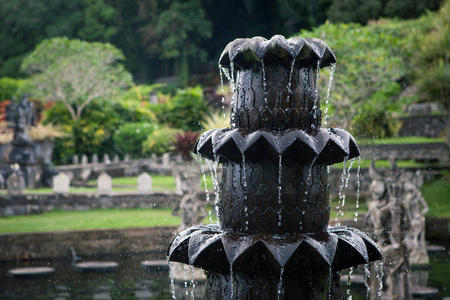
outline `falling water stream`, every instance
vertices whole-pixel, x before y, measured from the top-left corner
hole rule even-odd
[[[174,278],[173,273],[173,263],[171,262],[169,262],[169,267],[170,283],[171,289],[172,299],[176,299],[175,288]]]
[[[351,287],[351,275],[352,275],[354,271],[354,267],[350,267],[349,270],[347,281],[347,289],[346,294],[347,292],[347,300],[352,300]]]
[[[292,83],[292,77],[294,69],[295,61],[295,59],[294,58],[291,62],[289,73],[288,87],[287,100],[286,100],[289,105],[290,103],[289,104],[290,99],[290,96],[292,93],[291,87]],[[288,107],[287,110],[289,109]]]
[[[324,125],[326,125],[328,121],[329,117],[328,113],[329,107],[330,91],[332,87],[334,77],[334,73],[336,69],[336,63],[332,63],[331,66],[331,68],[329,78],[326,95],[325,105],[324,116]]]
[[[262,58],[261,61],[261,66],[263,79],[263,83],[264,95],[265,104],[267,107],[267,86],[265,70],[264,60]]]
[[[370,267],[369,264],[365,264],[364,267],[364,284],[366,288],[366,299],[369,299],[370,293],[370,285],[368,283],[371,277],[370,271]]]
[[[280,272],[279,284],[277,294],[277,299],[280,300],[281,294],[282,296],[283,288],[283,279],[284,271],[284,267],[281,267]]]

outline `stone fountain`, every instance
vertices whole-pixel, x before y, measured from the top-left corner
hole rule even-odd
[[[321,113],[317,85],[319,69],[335,64],[335,56],[329,47],[319,39],[298,37],[287,39],[281,36],[275,36],[269,40],[259,37],[248,39],[238,39],[228,44],[221,56],[219,64],[228,76],[234,91],[230,128],[211,130],[203,134],[197,143],[195,151],[198,155],[223,164],[222,181],[219,185],[218,216],[221,225],[194,226],[178,234],[172,242],[168,251],[168,261],[180,262],[204,269],[208,276],[205,299],[341,299],[339,287],[339,270],[381,259],[381,255],[375,243],[365,234],[353,228],[328,226],[330,215],[328,173],[327,166],[359,155],[357,144],[349,133],[340,129],[321,129]]]

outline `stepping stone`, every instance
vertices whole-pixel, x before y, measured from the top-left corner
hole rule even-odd
[[[119,265],[119,264],[115,262],[95,261],[84,261],[86,262],[75,263],[73,267],[76,271],[81,272],[90,272],[97,273],[112,272],[117,270]]]
[[[425,248],[427,248],[427,252],[431,255],[445,254],[445,250],[446,250],[444,246],[434,245],[429,245]]]
[[[169,270],[169,265],[167,261],[168,260],[154,260],[150,261],[142,261],[141,264],[141,268],[148,271],[152,271]]]
[[[413,286],[411,290],[412,290],[412,294],[414,299],[438,299],[439,290],[436,288],[424,286]]]
[[[364,275],[358,274],[352,274],[351,277],[351,286],[365,286],[365,280]],[[347,285],[348,279],[348,275],[341,275],[340,280],[342,285]]]
[[[54,274],[55,270],[54,268],[48,267],[24,267],[22,268],[16,268],[8,270],[6,274],[7,277],[14,278],[36,278],[47,277],[53,274]]]

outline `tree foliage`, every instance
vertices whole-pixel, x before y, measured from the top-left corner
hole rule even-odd
[[[45,112],[45,123],[58,124],[67,134],[66,138],[56,140],[53,161],[58,164],[65,163],[71,160],[74,154],[80,155],[85,154],[89,156],[96,154],[100,156],[106,153],[110,155],[117,153],[126,154],[121,141],[114,141],[114,136],[117,130],[123,125],[129,123],[146,123],[153,124],[156,122],[154,114],[149,110],[148,106],[142,106],[140,102],[133,102],[130,100],[121,100],[115,101],[111,99],[97,99],[91,103],[88,109],[83,113],[78,121],[73,120],[69,112],[62,102],[58,102]]]
[[[17,97],[18,95],[17,93],[20,87],[24,84],[24,80],[20,79],[16,79],[7,77],[4,77],[0,78],[0,101],[7,100],[11,100],[13,96],[14,97]]]
[[[114,143],[115,147],[115,151],[123,155],[128,154],[133,158],[139,158],[143,157],[142,145],[149,135],[155,131],[158,127],[157,125],[146,122],[142,122],[140,123],[127,123],[120,126],[115,132],[113,138]]]
[[[369,1],[363,0],[332,0],[332,1],[327,14],[330,21],[336,23],[347,23],[356,22],[364,25],[368,23],[369,20],[377,20],[381,18],[393,18],[408,19],[417,18],[428,10],[435,10],[439,8],[441,0],[411,0],[407,1],[389,0],[373,0]]]
[[[120,89],[127,87],[131,84],[131,76],[125,69],[121,62],[124,58],[122,52],[110,44],[81,41],[76,39],[72,40],[65,38],[53,38],[42,42],[36,48],[23,62],[22,67],[25,72],[31,76],[30,80],[34,86],[36,95],[48,100],[61,101],[65,106],[74,120],[79,120],[83,111],[92,100],[100,97],[107,98],[116,95]]]
[[[417,21],[381,21],[365,27],[358,24],[333,24],[327,23],[311,31],[303,31],[299,34],[304,37],[317,37],[323,39],[335,53],[337,58],[337,63],[333,84],[328,114],[332,125],[338,125],[348,129],[352,121],[353,116],[362,114],[367,107],[363,103],[371,103],[372,110],[381,110],[388,111],[389,103],[395,99],[395,94],[385,98],[375,97],[380,90],[388,88],[394,82],[400,82],[406,80],[407,71],[410,64],[409,58],[414,48],[414,38],[410,35],[416,29],[428,21],[424,19]],[[321,86],[326,87],[330,69],[321,71]],[[321,89],[322,110],[326,110],[326,88]]]
[[[366,23],[368,19],[377,19],[384,17],[414,18],[423,13],[425,9],[437,10],[440,0],[413,0],[409,1],[387,0],[322,0],[310,1],[288,0],[158,0],[91,0],[69,1],[41,0],[0,0],[0,76],[20,77],[19,67],[23,58],[45,39],[56,37],[76,38],[95,42],[109,42],[121,49],[127,58],[125,65],[139,83],[146,82],[162,77],[181,76],[186,83],[186,73],[217,72],[216,66],[218,57],[226,44],[236,38],[258,36],[270,37],[276,34],[289,36],[303,29],[310,29],[324,23],[327,17],[336,22],[349,21]]]
[[[203,129],[202,124],[210,113],[210,109],[203,97],[203,91],[199,86],[194,88],[190,88],[183,90],[179,90],[176,95],[169,99],[166,103],[154,106],[153,108],[157,116],[160,124],[166,124],[170,127],[177,128],[187,131],[200,131]]]
[[[447,0],[433,19],[433,25],[431,30],[428,34],[424,35],[422,39],[418,39],[420,47],[415,59],[417,73],[414,74],[419,87],[420,97],[423,100],[440,102],[446,110],[450,111],[450,21],[450,0]]]

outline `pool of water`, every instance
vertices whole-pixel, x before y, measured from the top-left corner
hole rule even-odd
[[[140,263],[145,260],[161,259],[160,255],[142,254],[136,254],[131,256],[111,257],[102,257],[94,259],[101,261],[114,261],[120,263],[117,271],[109,273],[81,273],[74,270],[71,265],[71,261],[62,259],[45,261],[39,260],[28,263],[0,263],[0,299],[51,299],[55,300],[72,299],[93,299],[97,300],[118,299],[152,299],[159,300],[172,299],[172,291],[169,271],[165,270],[157,271],[148,271],[141,268]],[[441,255],[430,256],[431,267],[426,277],[428,286],[439,288],[439,298],[450,297],[450,268],[449,255]],[[5,274],[9,269],[28,266],[47,266],[55,268],[55,273],[47,278],[29,279],[15,279],[6,277]],[[188,277],[186,283],[174,284],[176,299],[192,299],[192,286]],[[354,285],[351,289],[353,299],[366,299],[366,291],[364,287]],[[204,284],[196,284],[194,291],[194,299],[202,299]],[[90,258],[86,260],[94,260]]]

